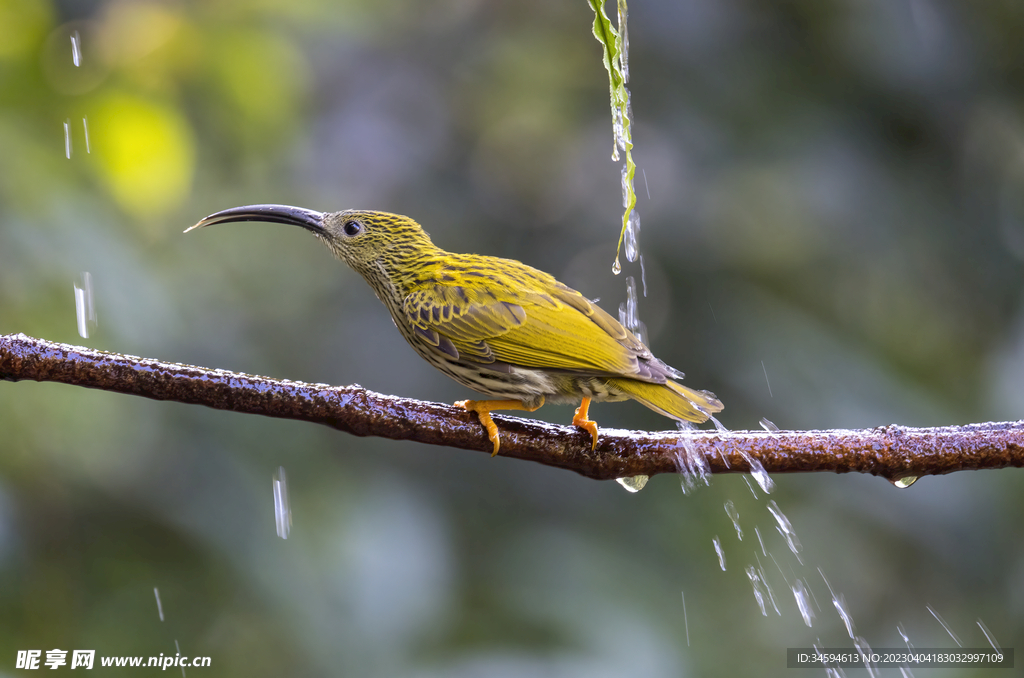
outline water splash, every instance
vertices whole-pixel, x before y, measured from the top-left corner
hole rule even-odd
[[[794,583],[791,587],[798,609],[804,622],[807,627],[812,627],[812,622],[814,615],[808,596],[807,588],[801,579],[796,579]]]
[[[163,610],[159,592],[157,587],[154,587],[154,593],[158,610],[159,618],[162,623],[164,620],[164,614]]]
[[[929,612],[942,626],[959,647],[964,647],[958,636],[954,633],[946,622],[942,618],[930,605],[926,605],[926,608]]]
[[[629,190],[630,192],[630,181],[627,166],[624,164],[621,170],[621,179],[622,197],[623,207],[628,209],[630,201]]]
[[[89,338],[91,330],[95,329],[97,325],[97,315],[95,307],[91,274],[87,272],[82,272],[73,284],[75,298],[78,333],[83,338]]]
[[[845,673],[840,667],[830,667],[826,662],[826,678],[845,678]],[[820,655],[825,653],[819,638],[812,646],[816,652]]]
[[[725,446],[716,446],[718,454],[724,465],[727,469],[731,468],[731,464],[727,455]],[[709,420],[712,421],[717,431],[721,433],[729,433],[729,429],[722,424],[714,415],[708,415]]]
[[[726,571],[726,560],[725,556],[719,537],[716,535],[713,539],[714,548],[718,558],[720,567],[722,571]]]
[[[622,105],[616,105],[613,114],[613,151],[611,157],[613,161],[617,162],[621,159],[620,151],[628,153],[632,147],[630,131],[629,129],[630,121],[629,111],[624,109]],[[627,168],[629,163],[624,163],[623,169],[624,181],[624,195],[626,195],[626,188],[629,184],[628,172]],[[627,89],[625,95],[628,102],[629,94]],[[628,208],[628,203],[623,206]]]
[[[726,512],[733,524],[739,540],[742,541],[743,536],[743,532],[739,522],[739,515],[732,500],[727,500],[724,505],[725,512]]]
[[[634,276],[628,276],[626,280],[627,286],[627,300],[619,305],[619,317],[620,323],[634,334],[642,343],[646,343],[647,335],[646,325],[638,318],[638,298],[636,282]]]
[[[639,258],[641,271],[641,278],[642,282],[643,294],[645,298],[648,296],[647,289],[646,277],[644,261],[642,253]]]
[[[750,470],[750,474],[766,494],[770,494],[774,488],[774,482],[767,473],[760,461],[751,456],[748,452],[741,450],[739,453],[748,464]]]
[[[771,605],[777,615],[781,617],[781,613],[775,600],[774,592],[769,582],[764,567],[755,551],[755,557],[758,563],[758,567],[756,571],[762,583],[768,601]]]
[[[778,524],[777,529],[783,537],[791,551],[796,557],[802,566],[803,562],[800,556],[801,544],[795,533],[789,520],[783,513],[774,500],[770,500],[767,506]]]
[[[624,236],[624,245],[626,257],[629,262],[636,262],[639,255],[639,243],[640,219],[637,211],[634,209],[630,214]]]
[[[767,611],[764,600],[765,596],[762,587],[762,583],[758,574],[753,566],[748,566],[745,571],[748,578],[752,586],[756,602],[763,616],[767,616]]]
[[[679,444],[682,448],[681,452],[678,448],[674,453],[674,459],[677,470],[681,477],[681,489],[687,494],[702,482],[707,487],[710,483],[710,467],[705,456],[699,451],[689,437],[685,435],[679,437]],[[694,425],[690,422],[677,422],[677,427],[682,431],[687,431],[695,429]]]
[[[649,476],[645,475],[638,475],[636,476],[616,478],[616,481],[624,488],[631,493],[636,493],[643,489],[649,480]]]
[[[759,421],[759,422],[763,429],[771,433],[776,433],[780,431],[779,427],[768,419],[763,417]]]
[[[276,527],[277,535],[283,539],[288,539],[292,525],[292,513],[288,496],[286,474],[282,465],[275,472],[273,478],[273,487]]]

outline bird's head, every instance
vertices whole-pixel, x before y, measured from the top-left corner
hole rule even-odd
[[[364,210],[349,210],[325,213],[293,206],[266,204],[231,208],[210,215],[185,231],[221,223],[248,221],[261,221],[294,225],[310,231],[326,244],[335,256],[360,272],[364,272],[376,261],[391,262],[435,248],[419,224],[409,217],[384,212]]]

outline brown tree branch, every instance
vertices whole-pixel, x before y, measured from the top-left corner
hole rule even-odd
[[[768,473],[824,471],[869,473],[892,480],[913,476],[943,474],[961,470],[1024,467],[1024,421],[922,429],[894,426],[863,430],[645,432],[601,429],[597,450],[590,451],[590,434],[569,426],[561,426],[513,417],[495,416],[501,432],[501,455],[568,469],[594,479],[679,472],[680,459],[688,447],[704,459],[712,473],[749,472],[748,457],[758,459]],[[52,381],[152,398],[323,424],[354,435],[409,440],[489,453],[492,446],[475,415],[455,406],[377,394],[356,385],[343,387],[287,381],[111,353],[14,334],[0,336],[0,379]]]

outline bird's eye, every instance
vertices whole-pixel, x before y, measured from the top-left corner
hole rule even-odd
[[[360,233],[362,229],[362,224],[357,221],[351,220],[346,222],[343,226],[343,230],[346,235],[351,237],[356,235]]]

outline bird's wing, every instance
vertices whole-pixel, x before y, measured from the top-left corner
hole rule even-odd
[[[515,288],[509,287],[496,288],[493,280],[464,279],[458,284],[435,283],[419,286],[404,299],[404,311],[407,319],[421,336],[448,353],[454,348],[461,357],[485,364],[498,362],[528,368],[561,369],[600,374],[610,374],[664,381],[664,376],[650,374],[645,361],[653,358],[645,346],[616,320],[578,293],[540,272],[529,269],[526,273],[537,278]]]

